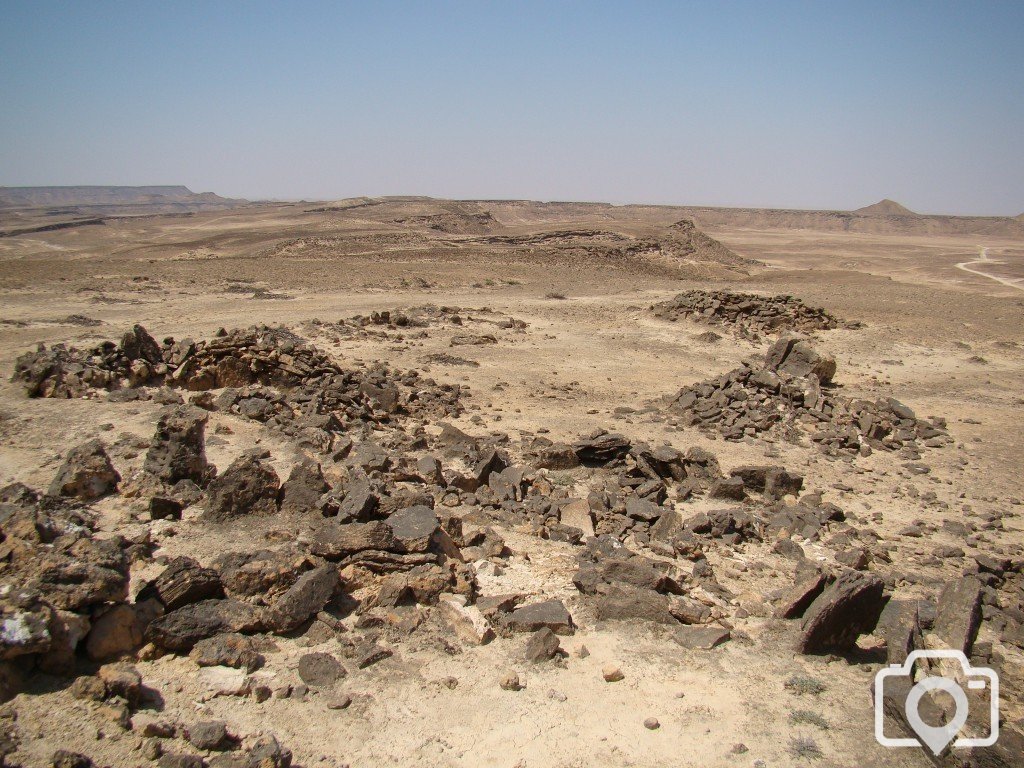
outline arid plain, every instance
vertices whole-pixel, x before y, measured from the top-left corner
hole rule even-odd
[[[270,733],[301,765],[578,766],[927,766],[924,750],[886,750],[874,741],[871,679],[896,651],[909,614],[917,647],[939,647],[966,631],[974,660],[1000,672],[1005,750],[985,757],[1011,765],[1024,719],[1024,485],[1019,468],[1024,460],[1024,226],[1018,220],[923,218],[891,208],[843,216],[593,204],[364,198],[323,203],[197,203],[194,210],[0,211],[0,487],[16,482],[64,500],[47,502],[7,489],[1,527],[23,515],[79,515],[92,542],[123,538],[127,595],[52,609],[48,644],[4,651],[9,764],[46,767],[60,748],[87,755],[99,766],[188,765],[186,754],[212,765],[278,765],[256,761]],[[349,388],[307,424],[310,375],[192,369],[186,363],[253,325],[271,325],[272,369],[309,342]],[[819,407],[782,402],[791,374],[760,400],[769,416],[726,417],[752,396],[737,383],[705,408],[678,393],[749,364],[762,374],[767,352],[789,331],[801,332]],[[111,339],[104,383],[62,390],[14,375],[18,358],[45,343],[89,349]],[[175,408],[201,413],[210,470],[192,492],[158,475],[159,421]],[[855,579],[879,585],[878,609],[855,603],[849,621],[865,630],[812,645],[815,611]],[[98,438],[118,479],[96,495],[53,486],[71,448]],[[792,313],[767,327],[749,323],[755,300],[724,320],[717,310],[730,293],[795,296],[835,322],[805,325]],[[15,546],[5,527],[3,582],[19,589],[50,583],[25,564],[72,533]],[[201,600],[173,607],[159,589],[166,569],[184,556],[210,585]],[[246,509],[245,455],[261,483],[295,478],[309,503],[297,505],[275,487]],[[710,292],[715,309],[669,317],[654,308],[687,291]],[[891,434],[837,414],[893,398]],[[161,345],[161,362],[133,353],[122,337],[138,323]],[[217,637],[262,659],[235,664],[222,646],[211,665],[193,647]],[[81,634],[58,664],[54,621],[70,611]],[[330,588],[287,622],[274,618],[310,596],[299,589],[326,572]],[[379,532],[392,520],[386,543],[325,547],[323,541]],[[764,486],[766,466],[802,482],[774,495]],[[215,616],[190,614],[189,638],[171,615],[203,604]],[[420,542],[424,507],[434,509],[436,526]],[[24,613],[5,589],[4,620]],[[173,514],[156,513],[153,498],[172,502]],[[978,584],[974,595],[946,589],[960,583]]]

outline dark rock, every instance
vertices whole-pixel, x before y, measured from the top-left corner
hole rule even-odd
[[[573,447],[562,442],[540,447],[536,451],[536,460],[532,462],[534,467],[556,470],[562,470],[574,468],[580,464],[580,459]]]
[[[190,652],[190,656],[200,667],[217,666],[225,666],[244,669],[251,673],[262,666],[264,658],[257,650],[252,638],[236,633],[223,633],[198,641]]]
[[[805,553],[802,547],[796,542],[788,538],[784,538],[777,541],[772,548],[772,552],[793,560],[800,560],[805,557]]]
[[[263,624],[262,612],[251,604],[231,599],[207,600],[187,605],[167,613],[151,622],[147,630],[147,638],[159,647],[176,652],[188,652],[200,640],[222,633],[247,632],[259,631]]]
[[[137,707],[141,700],[144,690],[142,677],[137,668],[129,663],[113,663],[103,665],[98,671],[97,676],[104,685],[107,698],[117,696],[123,698],[131,707]]]
[[[341,524],[330,521],[316,528],[311,545],[311,551],[314,555],[331,560],[338,560],[352,554],[366,550],[398,551],[399,545],[391,526],[382,521]]]
[[[276,600],[266,615],[266,625],[278,633],[295,629],[319,612],[331,598],[339,585],[339,575],[336,567],[331,564],[326,564],[302,574],[288,590]]]
[[[321,496],[330,489],[324,477],[319,464],[308,458],[293,466],[288,478],[281,487],[281,502],[280,507],[282,512],[293,514],[299,514],[316,510]]]
[[[114,469],[101,440],[93,439],[79,445],[69,451],[64,462],[51,484],[48,493],[52,496],[74,497],[85,502],[91,501],[116,490],[121,477]]]
[[[124,334],[121,341],[121,352],[130,361],[141,360],[156,365],[163,363],[163,358],[160,346],[156,341],[146,330],[143,326],[137,324]]]
[[[551,659],[558,653],[560,642],[557,636],[550,628],[543,627],[532,634],[527,642],[525,656],[527,660],[536,663]]]
[[[788,494],[798,495],[803,486],[803,477],[789,472],[782,467],[771,465],[746,465],[733,469],[730,474],[734,477],[740,477],[747,491],[761,493],[773,500],[777,500]]]
[[[343,501],[339,507],[337,515],[340,521],[344,522],[357,521],[365,522],[371,518],[377,510],[379,503],[378,495],[371,489],[368,478],[362,474],[357,474],[348,483]]]
[[[675,630],[673,637],[677,643],[686,648],[693,650],[711,650],[728,641],[731,637],[730,631],[721,627],[705,626],[684,626]]]
[[[670,598],[663,594],[622,584],[613,584],[599,598],[597,604],[597,617],[599,621],[612,620],[639,620],[665,624],[676,624],[677,620],[672,613]]]
[[[426,456],[419,459],[416,466],[418,474],[422,481],[428,484],[444,486],[445,482],[440,461],[435,456]]]
[[[80,753],[77,753],[62,749],[58,749],[53,755],[51,759],[51,765],[55,768],[92,768],[94,764],[90,757]]]
[[[885,640],[887,651],[887,662],[891,665],[902,665],[913,650],[923,647],[923,636],[919,618],[918,600],[890,600],[881,614],[878,625]]]
[[[602,585],[620,583],[643,590],[680,594],[682,590],[679,584],[652,560],[641,556],[624,557],[603,557],[594,562],[581,560],[579,569],[574,576],[574,583],[580,591],[586,594],[593,594],[603,591]]]
[[[147,584],[139,593],[139,600],[155,597],[167,611],[172,611],[185,605],[224,596],[220,579],[216,571],[203,567],[194,559],[187,557],[178,557],[171,561],[162,573],[155,579]]]
[[[804,615],[801,627],[801,635],[798,641],[798,650],[803,653],[816,653],[833,651],[842,652],[852,650],[859,635],[873,632],[887,600],[883,592],[884,584],[876,575],[847,571],[811,603]]]
[[[631,495],[626,498],[625,507],[626,515],[632,519],[648,523],[656,522],[665,510],[657,504],[647,499],[639,497],[635,495]]]
[[[238,740],[230,735],[227,730],[226,723],[222,721],[203,721],[186,728],[185,735],[187,741],[197,748],[206,751],[220,751],[232,749],[237,745]]]
[[[611,433],[600,433],[576,442],[573,447],[580,462],[587,465],[596,466],[603,465],[624,457],[628,453],[631,443],[627,438],[619,434]]]
[[[808,342],[796,336],[786,335],[777,340],[766,354],[766,367],[772,371],[785,373],[795,377],[802,377],[812,374],[823,384],[829,384],[836,371],[835,359],[820,354],[812,348]]]
[[[157,430],[145,460],[144,469],[171,486],[181,480],[189,480],[203,487],[215,472],[207,462],[205,452],[205,428],[208,418],[207,412],[188,406],[182,406],[166,412],[159,420]]]
[[[973,576],[965,576],[945,584],[938,601],[937,612],[932,631],[946,642],[946,647],[962,651],[969,657],[981,622],[981,603],[984,588],[980,580]]]
[[[356,665],[360,669],[365,669],[385,659],[390,658],[394,652],[390,649],[375,643],[365,643],[356,647],[353,651],[351,656]]]
[[[183,509],[183,504],[178,500],[161,496],[155,496],[150,499],[149,507],[150,519],[154,520],[165,519],[180,520]]]
[[[709,493],[709,498],[716,499],[723,499],[741,501],[746,497],[743,478],[734,476],[725,479],[717,480],[711,487]]]
[[[324,688],[332,686],[340,679],[346,676],[347,672],[340,662],[333,655],[318,652],[303,655],[298,661],[298,673],[303,682],[314,688]]]
[[[439,529],[439,520],[434,510],[424,506],[413,506],[399,511],[390,516],[386,521],[400,547],[398,551],[407,552],[425,552],[429,550],[432,538]]]
[[[292,764],[292,755],[291,751],[280,745],[274,736],[266,735],[260,737],[247,752],[246,757],[249,762],[244,768],[289,768]]]
[[[209,484],[205,515],[206,519],[216,522],[225,522],[238,517],[250,514],[271,514],[277,512],[277,498],[279,486],[279,477],[271,466],[262,462],[258,456],[248,452],[236,459],[225,472]]]
[[[507,618],[507,626],[514,632],[534,632],[546,627],[556,634],[561,635],[571,635],[575,632],[571,616],[561,601],[556,599],[552,599],[523,606],[513,611]]]
[[[478,485],[482,485],[487,483],[490,477],[491,473],[500,472],[507,468],[509,464],[507,457],[500,451],[492,448],[483,454],[482,458],[478,461],[473,471],[473,477]]]
[[[180,753],[165,753],[159,759],[157,763],[158,768],[204,768],[205,763],[201,757],[195,755]]]

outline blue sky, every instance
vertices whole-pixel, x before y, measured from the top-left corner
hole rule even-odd
[[[1017,215],[1024,210],[1024,3],[656,2],[277,2],[0,2],[0,185],[179,183],[233,197],[322,199],[387,194],[851,209],[888,196],[922,212]]]

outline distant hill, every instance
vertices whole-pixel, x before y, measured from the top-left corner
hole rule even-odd
[[[884,199],[876,203],[853,211],[854,214],[869,215],[894,216],[917,216],[919,215],[900,204],[889,199]]]
[[[694,220],[701,229],[713,231],[720,228],[774,229],[795,229],[834,232],[850,232],[870,234],[971,235],[1024,238],[1024,218],[1002,217],[926,215],[909,212],[905,214],[869,212],[876,205],[857,211],[847,211],[717,208],[709,207],[681,207],[671,209]],[[887,205],[883,210],[891,210]]]
[[[213,193],[195,193],[183,185],[161,186],[57,186],[31,187],[0,187],[0,204],[10,208],[86,206],[135,206],[140,205],[155,206],[209,206],[234,205],[241,201],[223,198]]]
[[[161,186],[74,186],[0,187],[0,237],[81,227],[102,225],[108,220],[117,218],[162,215],[189,216],[199,212],[224,210],[246,205],[249,201],[224,198],[212,193],[195,193],[181,185]]]

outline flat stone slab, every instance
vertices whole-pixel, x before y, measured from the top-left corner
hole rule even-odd
[[[546,627],[556,634],[563,635],[573,635],[575,629],[571,616],[561,600],[554,599],[522,606],[511,613],[507,621],[507,626],[514,632],[534,632]]]
[[[701,626],[681,626],[674,634],[675,641],[686,648],[693,650],[711,650],[728,641],[731,637],[730,631],[721,627]]]

